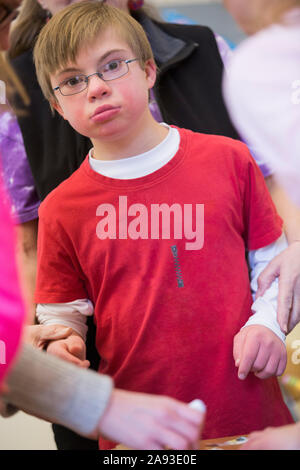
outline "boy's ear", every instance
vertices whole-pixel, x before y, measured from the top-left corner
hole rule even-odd
[[[54,100],[51,100],[51,105],[53,109],[55,109],[65,120],[64,116],[64,113],[62,107],[61,107],[56,99],[52,99]]]
[[[157,67],[153,59],[149,59],[145,64],[145,69],[146,77],[148,84],[149,89],[151,89],[154,85],[156,80],[157,72]]]

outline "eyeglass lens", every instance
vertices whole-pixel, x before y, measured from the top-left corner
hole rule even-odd
[[[76,76],[69,79],[65,81],[59,86],[60,92],[64,95],[70,95],[78,93],[82,91],[87,88],[89,78],[94,75],[98,75],[98,77],[105,81],[108,81],[116,79],[128,73],[129,70],[127,61],[123,60],[114,60],[100,68],[99,72],[97,72],[88,76],[82,75]]]

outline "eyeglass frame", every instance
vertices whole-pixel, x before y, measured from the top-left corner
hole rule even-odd
[[[6,26],[7,20],[11,17],[9,16],[13,16],[13,17],[11,21],[15,20],[19,13],[17,10],[17,7],[9,7],[6,5],[1,3],[0,8],[4,9],[4,15],[2,19],[0,17],[0,30],[1,30]]]
[[[64,84],[73,77],[71,77],[67,79],[62,81],[59,85],[54,88],[53,89],[54,92],[58,90],[59,90],[62,96],[72,96],[80,93],[88,88],[89,78],[92,76],[96,75],[102,80],[106,82],[115,80],[125,75],[129,72],[129,69],[128,64],[132,62],[140,60],[137,58],[133,58],[135,59],[126,59],[128,60],[122,59],[112,60],[109,62],[124,62],[127,66],[127,71],[121,75],[115,78],[109,79],[108,80],[103,78],[103,74],[99,72],[95,72],[89,75],[79,74],[75,76],[80,76],[85,77],[85,81],[86,85],[82,90],[67,95],[63,94],[60,88],[62,84]]]

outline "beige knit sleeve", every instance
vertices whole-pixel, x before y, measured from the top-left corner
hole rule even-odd
[[[20,352],[17,360],[6,381],[10,392],[3,397],[5,402],[18,408],[28,413],[58,424],[61,424],[80,434],[88,435],[95,430],[109,401],[113,386],[112,380],[107,376],[102,375],[90,370],[82,369],[44,352],[36,349],[28,345],[24,345]]]

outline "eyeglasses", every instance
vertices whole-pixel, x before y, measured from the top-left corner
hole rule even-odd
[[[8,23],[9,22],[13,22],[11,21],[15,20],[18,15],[18,10],[17,12],[16,7],[8,7],[7,5],[1,4],[0,5],[0,30],[5,27]]]
[[[59,90],[62,95],[65,96],[73,95],[81,92],[85,90],[88,86],[88,81],[91,76],[97,75],[101,79],[105,81],[111,81],[119,78],[123,76],[128,73],[129,69],[128,64],[140,59],[134,58],[136,59],[120,60],[113,60],[104,65],[105,66],[100,67],[99,71],[94,73],[87,76],[82,74],[80,75],[74,76],[63,81],[59,85],[52,90],[55,91]]]

